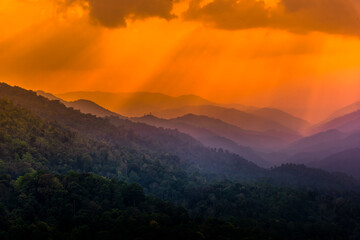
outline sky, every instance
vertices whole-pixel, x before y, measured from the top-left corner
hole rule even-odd
[[[264,107],[277,107],[313,122],[319,121],[338,108],[360,100],[360,0],[166,0],[0,0],[0,81],[30,89],[39,89],[54,93],[73,91],[99,91],[122,92],[145,91],[164,93],[173,96],[185,94],[195,94],[216,102],[241,104]]]

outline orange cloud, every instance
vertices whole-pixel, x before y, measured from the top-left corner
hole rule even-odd
[[[359,36],[360,34],[359,2],[356,0],[281,0],[275,7],[269,8],[265,2],[261,0],[214,0],[204,5],[201,4],[202,0],[192,0],[189,8],[184,15],[184,19],[201,21],[208,25],[218,28],[233,30],[238,29],[261,28],[275,28],[287,30],[293,32],[300,32],[317,31],[334,34],[354,35]]]

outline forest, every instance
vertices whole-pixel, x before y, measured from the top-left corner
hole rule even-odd
[[[360,239],[360,184],[358,180],[344,174],[332,173],[295,164],[286,164],[269,169],[262,168],[238,155],[222,149],[208,148],[190,136],[176,130],[164,129],[115,117],[101,118],[66,107],[58,101],[51,101],[33,92],[1,83],[0,90],[0,239],[137,239]]]

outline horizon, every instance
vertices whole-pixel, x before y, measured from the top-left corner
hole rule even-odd
[[[275,106],[249,105],[244,104],[240,102],[218,102],[214,100],[206,98],[202,96],[196,94],[188,93],[190,94],[172,95],[168,94],[159,92],[143,91],[129,92],[103,91],[99,90],[87,91],[79,91],[59,92],[57,93],[45,91],[41,89],[28,89],[34,91],[41,91],[52,94],[55,96],[59,96],[74,93],[99,93],[122,94],[131,94],[142,93],[159,94],[170,97],[174,98],[178,98],[184,96],[192,96],[199,97],[203,99],[212,103],[218,104],[229,105],[242,105],[247,107],[266,108],[271,108],[280,110],[290,114],[296,117],[301,118],[309,122],[310,124],[315,125],[327,120],[329,117],[340,109],[344,108],[353,104],[360,102],[360,100],[353,102],[349,102],[348,104],[342,105],[339,107],[334,107],[326,113],[321,115],[317,118],[315,120],[311,118],[309,119],[302,115],[298,112],[291,109],[284,109],[280,107]],[[78,99],[72,98],[63,98],[67,101],[72,101],[81,100],[82,98]],[[107,106],[101,106],[105,108]],[[88,99],[82,99],[85,100],[90,100]]]

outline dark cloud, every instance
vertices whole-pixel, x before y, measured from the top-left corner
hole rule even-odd
[[[269,27],[283,29],[294,32],[299,32],[318,31],[335,34],[360,35],[360,23],[359,12],[360,4],[359,0],[281,0],[278,6],[274,8],[268,8],[263,1],[251,0],[215,0],[202,6],[200,0],[192,0],[189,9],[184,15],[185,19],[190,20],[197,20],[218,28],[227,29],[243,29],[261,27]]]
[[[196,19],[219,28],[228,29],[241,29],[248,28],[261,27],[267,24],[268,20],[267,11],[263,2],[259,2],[252,0],[216,0],[212,2],[201,7],[201,0],[194,0],[190,2],[190,6],[188,10],[185,14],[185,19],[192,20]]]
[[[90,13],[91,19],[95,22],[109,28],[124,27],[126,26],[126,19],[143,19],[151,17],[157,17],[169,20],[175,17],[171,12],[173,8],[173,3],[179,0],[67,0],[65,5],[77,4],[81,4],[87,7]]]

